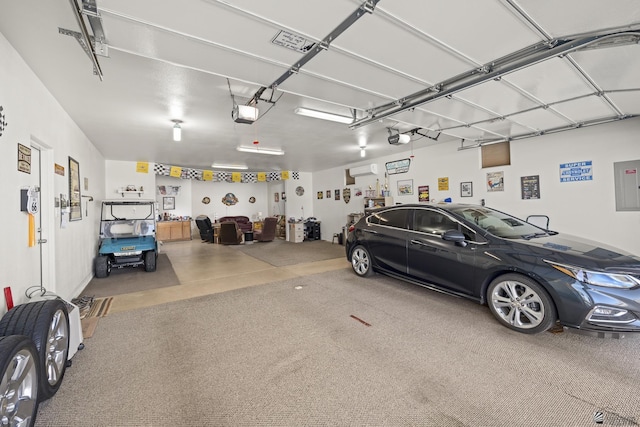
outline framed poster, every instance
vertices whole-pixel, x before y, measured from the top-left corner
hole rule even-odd
[[[521,196],[523,200],[534,199],[540,199],[540,179],[538,174],[534,176],[525,176],[521,177]]]
[[[504,171],[498,172],[492,172],[486,174],[487,178],[486,180],[487,186],[487,191],[492,192],[500,191],[504,191]]]
[[[163,210],[174,210],[175,208],[175,197],[163,197]]]
[[[426,186],[419,186],[418,189],[419,202],[429,202],[429,187],[428,185]]]
[[[81,189],[80,182],[79,163],[71,157],[69,157],[69,204],[70,206],[69,221],[82,220],[81,199]]]
[[[413,193],[413,181],[414,180],[411,179],[407,180],[399,180],[397,183],[398,191],[398,195],[412,195]]]
[[[461,197],[472,197],[473,195],[473,186],[472,182],[461,182],[460,187]]]

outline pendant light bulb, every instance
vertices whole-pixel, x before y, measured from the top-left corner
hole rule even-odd
[[[360,157],[363,158],[366,156],[366,152],[365,148],[361,148],[360,153]]]
[[[181,128],[180,124],[183,122],[180,120],[173,120],[174,124],[173,129],[173,139],[176,143],[177,142],[181,141]]]

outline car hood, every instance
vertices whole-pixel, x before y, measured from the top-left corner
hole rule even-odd
[[[604,269],[618,269],[622,267],[626,270],[631,270],[640,274],[640,258],[626,251],[594,241],[575,236],[564,234],[558,234],[528,239],[521,239],[513,240],[534,250],[548,260],[585,267]]]

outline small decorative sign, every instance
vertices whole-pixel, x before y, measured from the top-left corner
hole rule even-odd
[[[472,197],[473,195],[473,183],[471,182],[461,182],[460,187],[461,193],[461,197]]]
[[[403,195],[412,195],[413,193],[413,180],[411,179],[409,180],[401,180],[397,182],[398,191],[398,195],[402,196]]]
[[[64,166],[60,165],[56,163],[55,165],[54,163],[54,170],[55,174],[57,174],[63,176],[65,175],[65,170]]]
[[[31,170],[31,148],[25,146],[21,144],[18,144],[18,158],[17,167],[18,171],[30,174]]]
[[[315,45],[315,41],[309,40],[302,36],[285,30],[280,30],[272,40],[273,44],[287,48],[302,53],[306,53],[312,49]]]
[[[136,167],[136,172],[141,173],[148,173],[149,169],[149,163],[147,162],[137,162]]]
[[[401,159],[403,160],[394,161],[385,163],[385,167],[388,175],[404,173],[408,172],[409,170],[411,159]]]
[[[580,162],[576,162],[560,164],[560,182],[564,182],[583,181],[593,180],[593,172],[592,161],[582,161]]]
[[[343,191],[343,200],[346,202],[344,203],[349,203],[351,196],[351,189],[349,188],[344,188]]]
[[[438,179],[438,191],[448,191],[449,189],[449,178],[447,177],[441,177],[439,178]]]

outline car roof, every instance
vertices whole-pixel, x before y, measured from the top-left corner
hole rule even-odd
[[[156,201],[152,199],[114,199],[112,200],[104,200],[103,199],[102,204],[111,205],[140,205],[145,204],[156,203]]]

